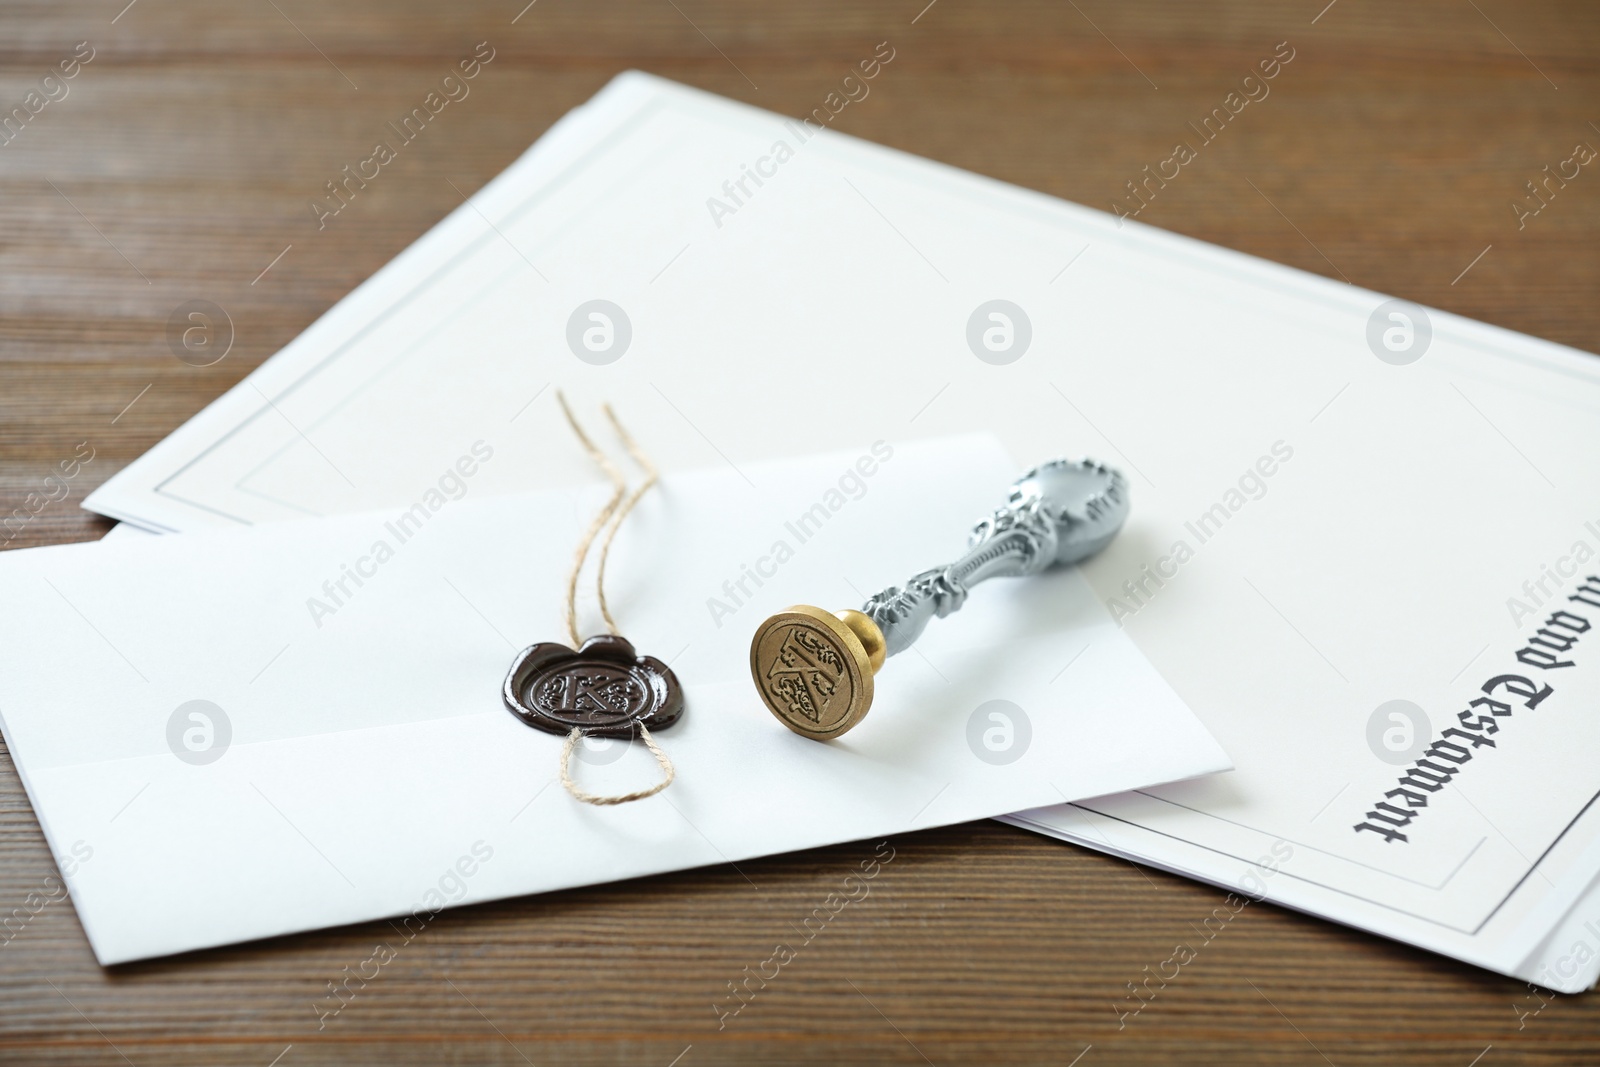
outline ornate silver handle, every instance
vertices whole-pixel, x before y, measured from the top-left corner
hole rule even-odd
[[[1013,484],[1006,504],[973,527],[967,552],[952,564],[919,572],[903,586],[891,586],[869,598],[861,609],[882,631],[888,656],[909,648],[933,617],[943,618],[962,607],[972,586],[991,578],[1032,575],[1055,563],[1074,564],[1100,551],[1117,534],[1129,511],[1127,483],[1119,471],[1093,461],[1054,460],[1026,472]]]

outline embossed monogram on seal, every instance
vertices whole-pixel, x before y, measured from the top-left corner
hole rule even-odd
[[[678,680],[667,667],[654,657],[638,656],[629,641],[611,634],[589,638],[578,650],[551,641],[534,645],[521,652],[506,680],[503,694],[507,708],[529,725],[561,736],[578,727],[585,735],[620,738],[632,737],[638,722],[657,730],[671,725],[681,715],[684,702]]]

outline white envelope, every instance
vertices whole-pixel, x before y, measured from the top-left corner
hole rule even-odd
[[[1111,620],[1075,570],[979,587],[964,608],[882,669],[871,714],[846,737],[824,745],[792,735],[761,704],[748,677],[748,639],[765,614],[800,601],[839,607],[962,552],[968,527],[1000,504],[1018,470],[994,439],[972,436],[909,444],[882,441],[837,455],[668,476],[640,505],[620,534],[606,584],[612,609],[639,650],[669,661],[688,697],[683,720],[657,735],[678,773],[662,795],[611,809],[581,805],[555,783],[562,738],[527,727],[501,704],[501,684],[516,650],[540,640],[561,640],[567,561],[608,486],[480,499],[481,476],[505,460],[489,424],[452,465],[415,484],[413,508],[264,527],[35,549],[0,554],[0,714],[8,745],[55,854],[71,861],[70,892],[98,959],[105,964],[390,915],[424,922],[443,907],[887,835],[1222,769],[1227,758]],[[642,788],[660,773],[642,747],[613,743],[573,760],[575,779],[594,793]],[[589,630],[599,619],[590,593],[582,603]],[[1006,700],[1003,722],[982,708]]]
[[[518,428],[488,490],[570,481],[545,383],[624,399],[673,462],[745,462],[795,450],[822,435],[845,441],[987,428],[1018,455],[1048,455],[1065,438],[1091,440],[1130,472],[1137,496],[1128,530],[1084,573],[1129,632],[1239,762],[1239,773],[1096,803],[1099,834],[1081,829],[1074,811],[1027,815],[1034,825],[1234,887],[1248,875],[1269,899],[1539,981],[1528,963],[1600,874],[1600,717],[1600,666],[1587,638],[1543,714],[1523,713],[1422,816],[1406,843],[1353,830],[1403,773],[1377,746],[1399,728],[1383,707],[1405,700],[1426,714],[1405,728],[1431,742],[1573,589],[1576,542],[1600,550],[1600,380],[1592,356],[1149,228],[640,75],[626,75],[556,126],[540,144],[233,390],[91,496],[90,506],[158,528],[183,530],[398,503],[415,475],[448,461],[464,428],[490,410]],[[632,343],[615,363],[591,367],[575,355],[567,330],[595,298],[625,309]],[[1275,845],[1293,850],[1281,877],[1260,874]],[[1600,951],[1566,982],[1592,981]]]

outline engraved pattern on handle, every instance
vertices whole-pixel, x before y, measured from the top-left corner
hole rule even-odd
[[[1071,564],[1090,557],[1110,542],[1125,520],[1129,509],[1127,483],[1119,471],[1093,461],[1054,460],[1025,473],[1012,486],[1007,503],[973,527],[967,552],[953,563],[920,572],[901,586],[890,586],[868,599],[861,610],[875,621],[884,635],[888,656],[909,648],[933,617],[942,618],[961,608],[972,586],[995,577],[1020,577],[1039,573],[1054,564]]]

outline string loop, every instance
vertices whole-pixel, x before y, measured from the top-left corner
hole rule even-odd
[[[663,779],[648,789],[611,796],[588,793],[577,785],[570,775],[570,761],[574,750],[584,736],[580,728],[574,727],[565,740],[560,759],[560,775],[562,783],[571,796],[585,803],[598,806],[617,805],[647,798],[656,795],[671,785],[675,778],[675,768],[671,760],[656,742],[646,727],[640,722],[639,730],[643,740],[663,771]]]

